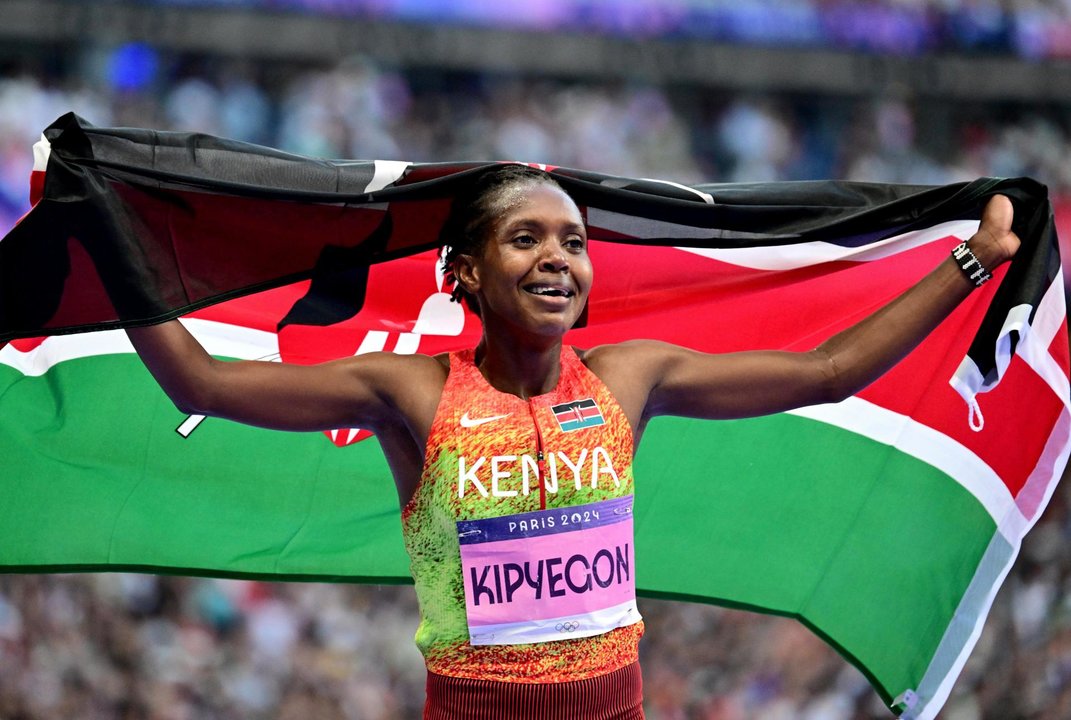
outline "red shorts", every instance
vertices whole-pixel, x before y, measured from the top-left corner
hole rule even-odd
[[[639,663],[635,662],[618,670],[595,678],[559,683],[511,683],[450,677],[428,672],[427,698],[423,720],[643,720],[642,697],[642,681]]]

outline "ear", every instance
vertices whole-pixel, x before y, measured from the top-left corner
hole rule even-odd
[[[474,256],[466,254],[459,254],[454,261],[454,274],[457,282],[464,291],[471,295],[475,295],[479,288],[479,271],[476,266]]]

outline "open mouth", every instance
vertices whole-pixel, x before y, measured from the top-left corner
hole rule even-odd
[[[575,292],[570,288],[558,285],[536,284],[524,286],[524,290],[529,293],[544,297],[558,297],[569,298],[574,296]]]

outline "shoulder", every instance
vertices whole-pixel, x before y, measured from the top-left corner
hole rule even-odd
[[[614,373],[622,371],[641,372],[661,365],[685,349],[672,344],[656,340],[639,339],[597,346],[590,349],[577,351],[583,363],[598,376],[602,378],[604,373]]]
[[[365,387],[378,399],[373,405],[379,409],[367,418],[368,427],[383,436],[398,432],[398,421],[402,420],[411,438],[421,446],[428,434],[449,373],[450,362],[448,354],[434,355],[415,354],[409,355],[386,352],[374,352],[360,355],[340,361],[357,387]]]
[[[605,384],[631,421],[635,431],[645,414],[651,391],[660,381],[669,360],[684,348],[663,342],[651,340],[630,340],[624,342],[597,346],[587,350],[577,350],[581,360],[588,369]]]
[[[724,367],[726,355],[710,354],[664,341],[643,339],[599,346],[581,352],[581,360],[591,371],[616,392],[618,387],[625,388],[641,393],[645,399],[648,393],[674,378],[713,375]]]

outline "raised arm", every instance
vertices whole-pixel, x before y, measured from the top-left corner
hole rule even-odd
[[[744,417],[772,413],[806,405],[843,400],[877,379],[918,345],[975,287],[951,256],[911,288],[874,313],[808,352],[758,351],[711,355],[663,343],[647,341],[624,344],[604,354],[601,347],[593,350],[590,365],[624,401],[623,405],[637,424],[650,417],[664,415],[712,418]],[[978,231],[967,244],[983,266],[991,271],[1015,255],[1020,240],[1011,230],[1013,211],[1010,200],[998,195],[988,202]],[[633,369],[630,377],[624,372],[626,364]]]
[[[127,330],[134,347],[153,376],[176,405],[185,412],[221,417],[249,424],[283,430],[312,430],[359,426],[375,430],[389,423],[400,424],[420,415],[420,393],[412,391],[427,384],[430,396],[441,368],[434,359],[426,356],[401,356],[388,353],[376,353],[310,366],[252,361],[224,362],[211,357],[179,321]]]
[[[833,378],[832,391],[834,400],[842,399],[860,390],[878,378],[910,352],[976,288],[953,257],[948,257],[916,285],[859,323],[832,337],[813,351],[827,361]],[[1011,259],[1019,248],[1020,240],[1012,231],[1013,206],[1006,196],[994,196],[985,207],[979,229],[967,244],[982,267],[990,272]]]

